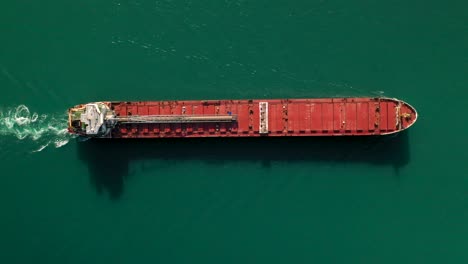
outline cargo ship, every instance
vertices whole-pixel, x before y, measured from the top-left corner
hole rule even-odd
[[[405,102],[394,98],[378,97],[368,97],[364,98],[331,98],[285,99],[238,100],[228,100],[138,101],[96,102],[78,105],[68,110],[68,133],[91,138],[186,138],[209,137],[268,137],[291,136],[356,136],[389,135],[405,130],[414,124],[417,119],[417,112],[412,106]]]

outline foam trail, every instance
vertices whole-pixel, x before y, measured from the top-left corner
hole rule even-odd
[[[49,143],[46,144],[41,146],[38,148],[39,149],[32,151],[35,152],[40,152],[45,149],[45,148],[49,146]]]
[[[50,146],[54,146],[55,148],[59,148],[67,144],[72,137],[67,131],[67,118],[66,114],[49,116],[45,114],[32,113],[26,105],[20,105],[13,108],[0,109],[0,136],[3,137],[13,136],[19,141],[30,140],[36,149],[32,152],[39,152]]]

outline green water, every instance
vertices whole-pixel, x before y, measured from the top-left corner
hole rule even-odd
[[[468,84],[468,2],[464,1],[251,1],[118,1],[3,1],[0,5],[0,169],[0,263],[464,263],[468,262],[468,172],[466,163],[467,135],[466,101]],[[396,97],[411,103],[421,116],[408,133],[379,139],[293,139],[102,142],[80,142],[64,134],[66,109],[73,104],[101,100],[132,100],[317,97],[377,95]]]

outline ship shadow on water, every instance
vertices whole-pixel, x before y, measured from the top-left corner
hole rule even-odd
[[[130,168],[130,163],[136,161],[149,161],[153,160],[168,161],[175,161],[198,160],[208,163],[221,164],[232,161],[257,162],[268,168],[274,161],[295,162],[326,163],[333,165],[348,163],[362,163],[380,166],[392,166],[399,178],[399,169],[405,166],[410,161],[410,154],[408,138],[408,132],[404,131],[396,135],[373,137],[303,137],[259,138],[208,138],[186,139],[100,139],[78,142],[78,157],[87,164],[92,183],[98,193],[107,192],[111,199],[119,199],[123,192],[126,179],[131,175]],[[158,170],[152,166],[151,170]]]

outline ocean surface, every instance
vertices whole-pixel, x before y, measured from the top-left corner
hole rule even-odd
[[[46,0],[42,1],[1,1],[0,9],[0,263],[406,263],[468,263],[468,176],[467,163],[468,29],[468,1],[264,1],[227,0],[215,1],[137,0],[66,1]],[[395,137],[365,138],[242,139],[162,140],[111,142],[81,141],[66,134],[66,109],[76,104],[102,100],[225,99],[379,96],[398,97],[412,104],[419,112],[418,122],[406,132]]]

